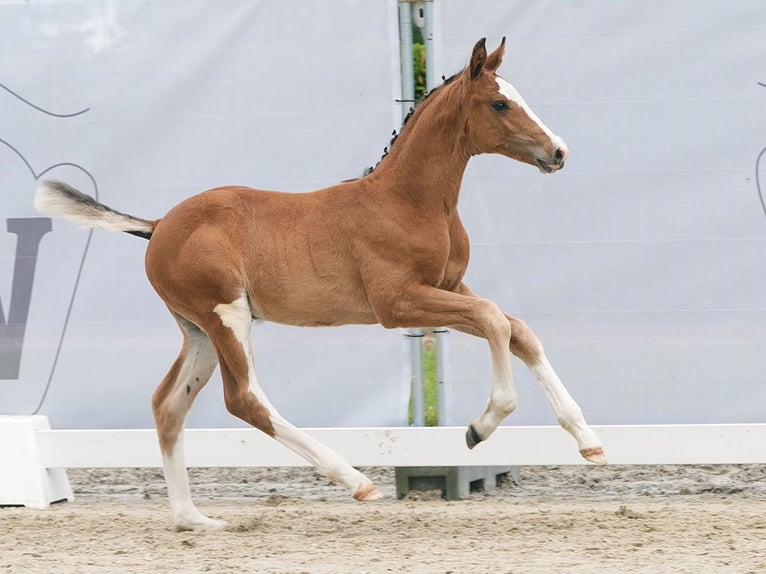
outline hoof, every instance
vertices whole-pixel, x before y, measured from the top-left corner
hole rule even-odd
[[[377,489],[374,484],[370,483],[361,487],[353,494],[353,498],[359,501],[370,501],[377,500],[383,498],[383,494]]]
[[[208,518],[200,514],[200,515],[190,519],[176,521],[175,528],[177,532],[200,530],[217,530],[225,528],[227,524],[225,521]]]
[[[595,464],[602,465],[606,465],[607,461],[602,447],[595,447],[593,448],[581,449],[580,454],[587,460]]]
[[[468,428],[466,432],[466,443],[469,449],[472,449],[483,440],[479,435],[471,423]]]

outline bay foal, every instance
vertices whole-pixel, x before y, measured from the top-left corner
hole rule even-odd
[[[524,322],[501,311],[494,302],[476,296],[462,281],[469,259],[469,241],[457,211],[461,179],[471,155],[496,152],[552,173],[564,168],[568,147],[535,116],[518,92],[496,73],[503,57],[505,40],[489,55],[483,39],[475,45],[467,68],[448,80],[419,105],[380,164],[366,177],[309,193],[279,193],[234,186],[212,189],[183,201],[159,220],[145,220],[118,212],[58,181],[43,181],[34,200],[39,210],[89,226],[122,231],[150,239],[145,259],[148,278],[176,320],[185,338],[180,354],[154,394],[152,402],[174,521],[179,529],[218,527],[223,523],[203,516],[192,503],[182,445],[184,421],[194,399],[219,364],[221,372],[227,410],[303,456],[331,479],[347,486],[357,500],[372,500],[382,495],[372,482],[338,455],[286,421],[267,400],[256,378],[249,335],[253,319],[303,326],[379,323],[388,328],[447,326],[488,340],[493,368],[492,390],[484,412],[470,424],[465,437],[470,448],[489,437],[503,419],[517,407],[508,349],[531,369],[551,403],[561,426],[574,436],[581,454],[591,462],[606,463],[602,446],[552,368],[537,337]]]

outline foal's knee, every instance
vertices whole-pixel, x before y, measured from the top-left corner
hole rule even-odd
[[[478,301],[480,308],[479,314],[485,335],[490,341],[494,338],[505,341],[510,341],[512,334],[511,325],[503,312],[493,301],[486,299],[482,299]]]

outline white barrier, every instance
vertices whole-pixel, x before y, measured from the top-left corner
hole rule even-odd
[[[538,427],[500,427],[490,439],[470,451],[464,444],[464,427],[402,428],[327,428],[305,429],[313,437],[336,450],[354,466],[507,466],[584,464],[571,437],[557,426]],[[0,417],[0,452],[3,462],[0,474],[0,503],[44,507],[54,500],[71,499],[71,491],[61,497],[61,489],[50,488],[51,469],[102,467],[160,467],[161,461],[155,430],[50,430],[45,417]],[[721,424],[717,425],[672,425],[596,426],[611,464],[687,464],[766,463],[766,424]],[[249,429],[188,429],[185,436],[188,466],[197,467],[246,467],[307,466],[306,461],[258,431]],[[30,490],[40,494],[35,501],[27,494],[31,480],[42,484]],[[8,444],[18,436],[25,436],[24,446]]]
[[[67,478],[65,470],[45,464],[45,457],[42,452],[39,433],[51,430],[46,416],[0,416],[0,505],[22,505],[33,508],[47,508],[52,501],[73,500],[73,494]]]

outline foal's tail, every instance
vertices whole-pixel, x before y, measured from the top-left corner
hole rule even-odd
[[[37,189],[34,201],[34,205],[37,210],[48,214],[61,217],[86,227],[96,227],[116,231],[121,231],[147,239],[150,239],[158,220],[150,221],[128,215],[115,210],[97,201],[92,197],[77,190],[66,183],[56,180],[44,180]]]

